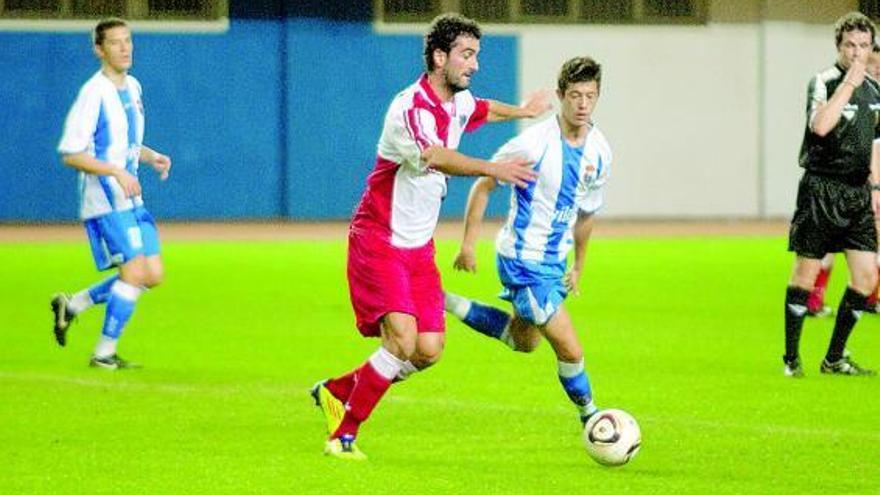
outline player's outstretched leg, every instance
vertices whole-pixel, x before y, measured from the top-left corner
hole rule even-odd
[[[112,287],[110,296],[107,303],[106,313],[101,336],[90,361],[90,366],[108,369],[116,369],[135,368],[140,366],[127,361],[118,356],[116,350],[118,340],[126,324],[134,311],[135,303],[143,290],[118,279]]]
[[[355,440],[360,426],[369,416],[389,387],[401,368],[403,361],[398,358],[384,347],[380,347],[357,371],[344,409],[344,413],[338,427],[331,434],[325,446],[324,453],[338,458],[350,460],[362,460],[367,458],[356,445]],[[334,386],[334,380],[330,380],[325,386],[330,390],[330,386]]]
[[[516,345],[509,331],[511,319],[511,315],[501,310],[446,291],[445,296],[445,310],[455,316],[469,327],[491,338],[501,341],[511,349],[516,350]]]
[[[584,367],[583,351],[569,315],[566,309],[560,305],[555,312],[545,324],[539,328],[553,348],[557,358],[558,378],[566,394],[578,410],[578,415],[582,425],[598,410],[594,403],[590,382]]]

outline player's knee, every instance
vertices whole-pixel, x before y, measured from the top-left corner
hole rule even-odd
[[[871,294],[877,286],[878,282],[878,272],[874,265],[862,267],[853,271],[851,275],[851,287],[861,294]]]
[[[860,293],[866,295],[871,294],[877,286],[878,282],[878,277],[876,272],[872,273],[865,273],[860,277],[853,279],[853,288]]]
[[[419,369],[423,369],[436,363],[441,359],[443,352],[443,344],[435,344],[437,345],[423,346],[419,347],[416,352],[416,360],[419,362],[413,362]]]
[[[400,360],[408,360],[412,359],[416,352],[417,336],[417,332],[414,326],[404,325],[392,325],[386,325],[386,333],[385,340],[389,341],[389,348]]]
[[[581,347],[578,345],[571,345],[567,346],[562,346],[556,351],[557,357],[560,361],[569,362],[579,362],[583,357],[583,353]]]
[[[148,273],[145,266],[135,260],[133,260],[122,267],[120,274],[120,278],[125,282],[131,285],[139,287],[147,284]]]
[[[159,285],[164,281],[164,274],[162,270],[151,270],[146,274],[144,282],[144,286],[151,288],[157,287]]]

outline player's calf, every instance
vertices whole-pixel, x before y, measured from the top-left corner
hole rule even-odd
[[[583,359],[576,362],[557,361],[559,380],[568,397],[578,410],[580,420],[583,425],[598,409],[593,401],[591,387],[589,380],[584,368]]]
[[[512,319],[511,315],[499,309],[447,292],[445,296],[445,310],[458,318],[469,327],[484,335],[502,342],[514,350],[523,350],[529,346],[519,348],[511,336],[509,330]]]

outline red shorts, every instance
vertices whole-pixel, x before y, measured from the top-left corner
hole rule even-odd
[[[361,231],[357,233],[349,232],[347,272],[351,300],[360,333],[365,336],[380,336],[380,318],[391,312],[410,314],[416,318],[418,332],[445,332],[444,300],[440,276],[435,261],[435,250],[433,240],[421,247],[409,249],[396,247],[378,236]]]

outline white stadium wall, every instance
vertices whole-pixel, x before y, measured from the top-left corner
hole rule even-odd
[[[764,217],[788,217],[793,212],[798,180],[801,174],[797,161],[805,125],[806,92],[809,79],[815,74],[834,63],[836,55],[832,28],[828,25],[775,22],[765,24],[765,48],[763,52],[763,84],[765,99],[763,115],[765,145],[761,165],[764,172],[763,191]]]
[[[829,26],[767,21],[762,24],[713,24],[691,27],[655,26],[540,26],[523,28],[520,33],[520,94],[542,87],[554,87],[557,71],[565,58],[588,53],[604,65],[603,92],[595,118],[615,148],[615,163],[606,198],[605,216],[624,218],[757,218],[786,217],[792,212],[798,176],[797,157],[803,130],[805,91],[809,77],[834,61],[833,35]]]

